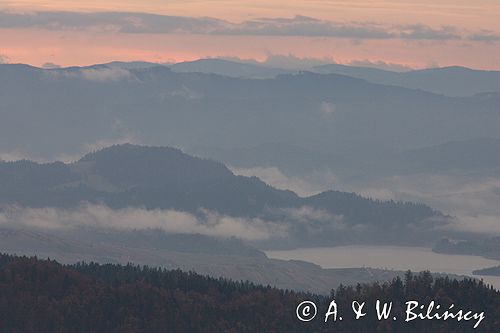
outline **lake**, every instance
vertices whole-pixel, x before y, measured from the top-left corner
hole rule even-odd
[[[441,254],[432,252],[430,248],[418,247],[382,246],[363,246],[354,245],[350,246],[319,248],[312,248],[281,251],[265,251],[269,258],[288,260],[293,259],[306,261],[314,263],[326,268],[343,268],[366,267],[379,268],[404,271],[409,269],[416,272],[426,270],[433,272],[472,276],[472,271],[478,269],[500,265],[500,261],[492,260],[476,256]],[[500,289],[500,277],[478,276],[473,277],[481,278],[487,283],[492,284],[495,288]]]

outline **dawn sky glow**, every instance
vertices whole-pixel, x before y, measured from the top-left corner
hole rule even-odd
[[[25,63],[40,66],[48,62],[63,66],[92,64],[116,60],[128,61],[137,60],[160,62],[174,62],[207,57],[234,57],[263,61],[270,55],[284,55],[302,58],[315,58],[327,62],[334,61],[347,64],[353,62],[400,64],[416,68],[455,65],[484,69],[500,69],[500,24],[497,19],[500,12],[500,3],[495,0],[466,1],[462,0],[413,1],[407,0],[339,1],[243,1],[163,1],[157,0],[135,1],[128,0],[78,1],[49,0],[45,1],[0,1],[0,62]]]

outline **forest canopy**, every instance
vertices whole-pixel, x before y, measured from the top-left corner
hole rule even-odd
[[[410,323],[388,320],[378,321],[374,313],[368,313],[363,321],[347,316],[343,322],[323,322],[322,318],[306,323],[298,320],[295,314],[296,306],[304,300],[314,300],[320,310],[326,310],[331,300],[335,299],[340,308],[347,308],[353,300],[362,300],[373,304],[377,298],[394,302],[394,313],[401,313],[403,303],[410,299],[426,302],[433,300],[444,305],[454,303],[471,310],[485,312],[486,316],[480,327],[480,332],[496,332],[500,326],[500,292],[475,279],[456,280],[445,277],[434,278],[428,271],[417,274],[407,273],[403,279],[397,278],[389,282],[338,287],[329,297],[283,290],[241,282],[212,278],[182,271],[129,265],[82,263],[71,265],[62,265],[54,261],[31,258],[0,255],[0,331],[5,332],[243,332],[331,332],[334,328],[341,332],[405,331],[410,332],[437,331],[444,332],[466,332],[472,330],[473,322],[441,321],[415,321]]]

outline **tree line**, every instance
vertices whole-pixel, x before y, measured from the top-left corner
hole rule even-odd
[[[424,302],[434,300],[443,304],[455,303],[464,308],[486,312],[486,317],[477,332],[498,332],[500,328],[500,293],[480,281],[472,279],[457,280],[444,277],[435,278],[428,272],[413,274],[409,272],[403,277],[388,282],[339,287],[329,295],[317,295],[256,285],[249,282],[239,282],[202,276],[195,273],[132,265],[81,263],[70,265],[63,265],[51,260],[5,255],[0,255],[0,332],[234,332],[455,332],[472,332],[473,323],[450,321],[415,321],[411,323],[388,320],[379,321],[373,312],[369,312],[361,321],[346,315],[343,321],[324,323],[322,315],[310,322],[300,322],[296,316],[296,306],[304,300],[313,300],[318,306],[319,313],[326,311],[331,300],[335,299],[340,309],[350,308],[352,300],[366,301],[370,305],[376,300],[393,301],[395,314],[401,312],[406,301],[412,299]]]

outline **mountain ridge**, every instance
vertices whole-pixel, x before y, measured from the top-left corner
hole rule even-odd
[[[36,159],[51,159],[62,154],[73,154],[98,143],[132,141],[152,145],[186,147],[203,144],[220,148],[253,146],[269,142],[280,141],[320,151],[352,148],[352,142],[378,149],[403,150],[453,141],[473,139],[484,136],[498,137],[498,105],[500,95],[494,94],[455,98],[399,87],[383,85],[341,75],[306,72],[282,75],[272,79],[253,80],[198,73],[176,73],[164,66],[135,69],[126,69],[110,67],[42,70],[34,68],[26,71],[16,69],[15,65],[0,65],[0,75],[6,80],[0,80],[0,113],[3,120],[0,129],[5,138],[0,144],[0,153],[18,152]],[[421,135],[421,128],[426,128],[426,136]]]
[[[112,209],[174,210],[191,213],[203,219],[208,216],[199,209],[204,209],[233,218],[257,219],[269,224],[286,226],[289,239],[283,238],[283,242],[327,243],[344,242],[343,238],[356,233],[356,226],[362,225],[369,229],[380,230],[381,225],[388,230],[407,230],[410,238],[416,236],[408,231],[431,219],[446,221],[447,217],[427,206],[408,202],[381,201],[363,198],[353,193],[328,191],[316,196],[300,197],[292,191],[276,189],[255,177],[236,176],[221,163],[190,156],[177,149],[124,144],[110,147],[87,155],[78,161],[70,164],[59,163],[41,164],[23,161],[17,162],[0,162],[0,205],[17,205],[36,208],[49,207],[68,210],[78,209],[82,203],[108,206]],[[379,238],[397,239],[387,234],[378,234]],[[36,181],[42,174],[44,181]],[[368,237],[369,233],[363,233],[363,238]],[[281,237],[276,234],[271,237]],[[322,229],[323,233],[317,234]]]

